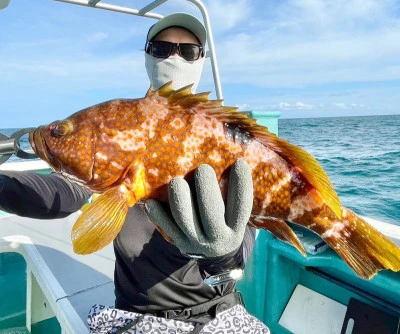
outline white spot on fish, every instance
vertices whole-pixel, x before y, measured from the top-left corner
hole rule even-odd
[[[210,158],[213,162],[217,163],[221,161],[222,159],[222,158],[218,151],[214,150],[216,151],[213,151],[209,156],[209,160]]]
[[[98,179],[99,175],[98,174],[94,174],[93,177],[94,179]]]
[[[156,95],[152,98],[139,99],[138,109],[145,113],[145,118],[146,118],[145,122],[141,124],[142,127],[145,131],[150,139],[155,136],[155,130],[158,126],[158,122],[164,120],[168,114],[170,110],[165,106],[168,104],[168,100],[165,98]]]
[[[177,162],[177,164],[181,170],[187,170],[191,168],[193,163],[194,156],[193,152],[189,152],[191,151],[185,153],[185,156],[182,156],[178,157]]]
[[[166,143],[172,139],[172,136],[169,134],[167,134],[163,136],[162,139],[162,140]]]
[[[182,128],[185,125],[181,118],[176,117],[176,118],[173,119],[170,124],[172,127],[178,130]]]
[[[277,154],[271,150],[266,149],[265,146],[256,140],[254,140],[246,146],[245,154],[244,157],[250,168],[253,169],[261,162],[265,162],[270,161],[277,158]]]
[[[290,183],[291,177],[289,173],[288,173],[282,178],[281,178],[277,184],[272,185],[271,190],[273,192],[279,192],[281,188],[285,186],[289,181]],[[274,169],[272,169],[273,174],[275,172],[276,174],[276,170]]]
[[[146,143],[145,134],[145,130],[131,129],[132,130],[117,131],[117,134],[110,138],[110,141],[116,143],[120,146],[122,150],[127,151],[133,151],[146,148],[145,141]]]
[[[267,211],[265,209],[269,206],[272,200],[272,196],[270,192],[269,191],[266,195],[266,196],[262,204],[262,207],[261,214],[263,214]]]
[[[333,227],[322,234],[321,235],[322,238],[328,238],[333,236],[335,238],[341,238],[341,233],[339,232],[345,228],[345,224],[341,222],[339,222],[334,224],[333,223]]]
[[[114,160],[113,162],[112,160],[111,165],[118,169],[123,169],[123,166],[122,166],[116,162]]]
[[[100,152],[96,152],[95,157],[96,155],[96,158],[103,160],[108,160],[108,156],[103,154]]]
[[[159,175],[159,170],[157,169],[149,169],[148,172],[149,173],[154,175],[157,176]]]
[[[288,218],[289,221],[296,221],[296,218],[303,216],[306,211],[309,212],[313,210],[314,209],[319,208],[323,204],[322,200],[319,199],[319,195],[317,193],[316,195],[316,190],[311,190],[309,193],[304,196],[298,197],[293,201],[290,207],[290,212]]]

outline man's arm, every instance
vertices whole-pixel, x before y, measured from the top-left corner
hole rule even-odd
[[[43,175],[30,172],[1,171],[0,176],[0,209],[4,211],[26,217],[46,219],[63,218],[78,210],[87,200],[91,195],[90,191],[76,184],[71,183],[60,175],[56,174]]]

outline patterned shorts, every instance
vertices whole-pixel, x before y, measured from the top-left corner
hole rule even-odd
[[[88,318],[89,329],[91,334],[106,334],[117,333],[140,334],[150,333],[159,334],[189,334],[196,327],[196,323],[162,318],[150,315],[126,311],[100,305],[94,305],[90,311]],[[248,313],[242,305],[236,305],[218,314],[215,319],[206,324],[200,333],[205,334],[234,334],[238,333],[257,334],[270,334],[269,330],[263,323],[253,316]]]

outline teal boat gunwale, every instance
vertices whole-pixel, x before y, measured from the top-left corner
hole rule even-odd
[[[0,253],[16,253],[21,255],[24,259],[26,263],[26,327],[30,333],[34,324],[49,323],[45,321],[56,317],[63,331],[69,333],[82,333],[87,332],[87,328],[68,300],[64,297],[67,295],[43,259],[29,237],[18,235],[14,235],[0,238]]]

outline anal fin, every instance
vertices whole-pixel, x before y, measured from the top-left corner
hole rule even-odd
[[[283,241],[287,242],[297,249],[303,256],[306,256],[306,252],[303,246],[297,236],[285,221],[280,218],[268,217],[253,215],[252,214],[249,224],[255,228],[259,228],[270,231],[274,236]]]

